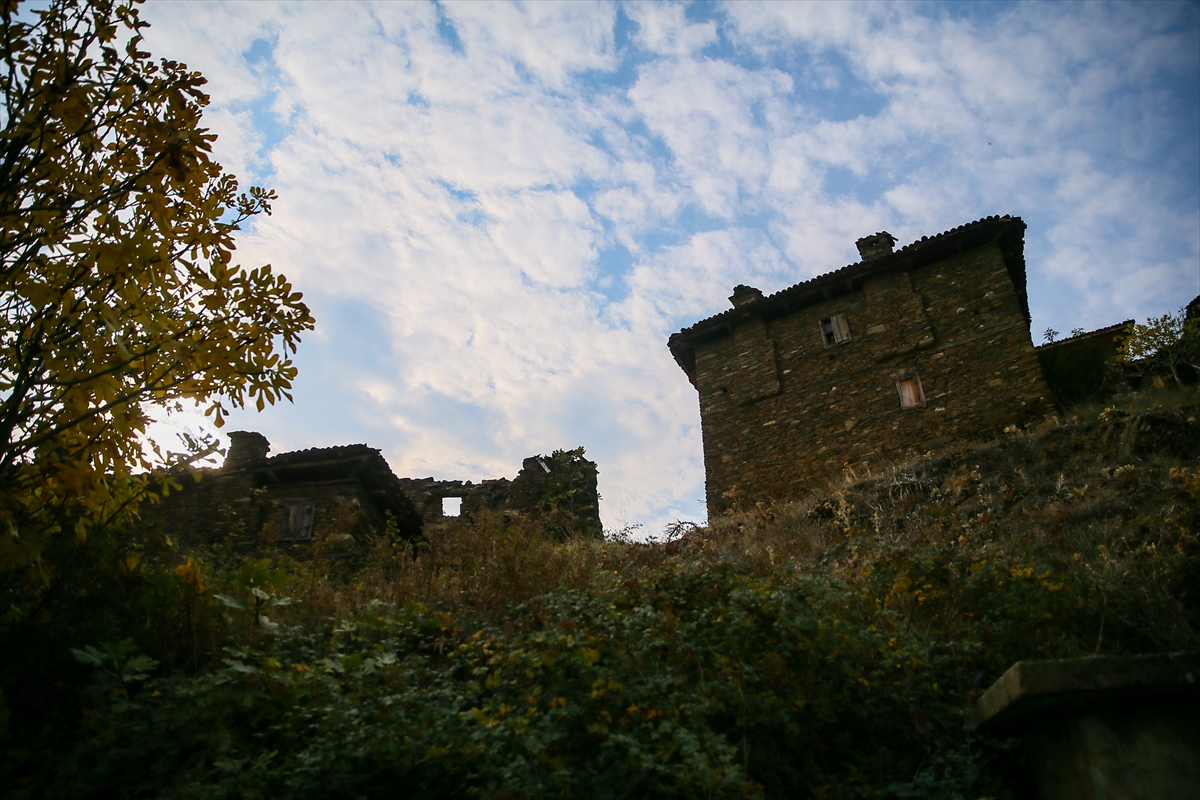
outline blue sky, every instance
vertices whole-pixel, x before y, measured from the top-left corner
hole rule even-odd
[[[275,210],[239,237],[242,264],[270,263],[303,291],[319,323],[300,348],[294,404],[233,415],[226,430],[261,430],[277,451],[360,442],[380,448],[399,476],[477,479],[514,475],[524,456],[583,445],[599,465],[603,518],[608,528],[703,518],[703,475],[697,395],[665,349],[669,333],[725,309],[733,285],[744,282],[770,292],[856,261],[855,239],[885,229],[905,244],[993,213],[1024,217],[1034,341],[1048,326],[1063,332],[1176,310],[1200,292],[1200,5],[1193,3],[496,3],[152,2],[142,10],[153,55],[184,61],[208,77],[217,157],[244,182],[277,189]],[[182,413],[171,424],[199,428],[202,418]]]

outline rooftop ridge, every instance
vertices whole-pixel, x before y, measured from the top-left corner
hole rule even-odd
[[[1134,319],[1129,319],[1118,323],[1090,331],[1085,332],[1035,346],[1038,351],[1048,349],[1068,343],[1080,341],[1088,338],[1113,332],[1118,329],[1136,324]]]
[[[731,308],[681,329],[680,333],[693,331],[715,320],[729,317],[752,306],[768,303],[802,287],[817,286],[838,276],[848,275],[857,269],[863,269],[868,272],[877,270],[896,262],[930,244],[950,236],[987,223],[1002,222],[1023,222],[1022,218],[1006,215],[990,215],[931,236],[923,236],[891,254],[867,261],[861,260],[797,283],[739,307]]]

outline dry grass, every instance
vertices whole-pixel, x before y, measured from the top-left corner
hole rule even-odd
[[[1147,612],[1127,624],[1147,626],[1144,637],[1172,650],[1172,643],[1197,638],[1188,600],[1180,601],[1177,567],[1152,556],[1194,547],[1200,487],[1189,488],[1200,463],[1179,436],[1197,435],[1195,391],[1178,391],[1140,393],[1114,411],[1073,409],[1070,424],[1007,435],[994,442],[961,445],[870,479],[851,481],[801,502],[755,508],[715,519],[705,528],[680,527],[665,543],[636,543],[627,538],[554,540],[529,522],[493,515],[438,525],[418,546],[381,541],[355,572],[325,568],[320,562],[303,566],[291,592],[301,602],[286,611],[287,620],[309,624],[348,616],[368,601],[423,606],[481,623],[502,623],[516,606],[549,592],[596,589],[655,572],[699,571],[725,565],[745,574],[768,576],[784,568],[853,582],[874,560],[915,559],[910,566],[948,582],[944,596],[922,608],[928,626],[950,628],[966,620],[972,598],[954,589],[953,565],[1001,557],[1037,568],[1068,573],[1087,583],[1086,591],[1120,593],[1127,609],[1140,602]],[[1096,631],[1099,651],[1106,633]]]

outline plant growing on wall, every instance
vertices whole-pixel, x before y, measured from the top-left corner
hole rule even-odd
[[[587,460],[583,446],[570,450],[554,450],[551,455],[540,501],[540,511],[547,516],[547,523],[559,537],[578,535],[597,537],[602,535],[601,525],[595,510],[599,498],[595,491],[598,470],[595,462]]]

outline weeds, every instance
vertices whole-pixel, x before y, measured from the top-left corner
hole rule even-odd
[[[1012,744],[968,735],[961,724],[969,704],[1014,660],[1200,649],[1200,465],[1185,444],[1200,433],[1192,406],[1124,408],[1071,424],[958,448],[795,504],[749,509],[700,527],[679,523],[660,541],[568,539],[501,515],[449,522],[415,545],[384,537],[357,561],[264,562],[229,553],[143,547],[137,561],[114,545],[109,586],[153,588],[162,640],[124,635],[121,624],[74,630],[74,647],[97,662],[96,686],[120,674],[120,690],[81,692],[79,726],[51,756],[16,714],[5,735],[25,754],[7,766],[15,796],[380,797],[403,785],[411,794],[489,797],[918,797],[1021,796]],[[250,603],[270,606],[270,624],[257,624]]]

